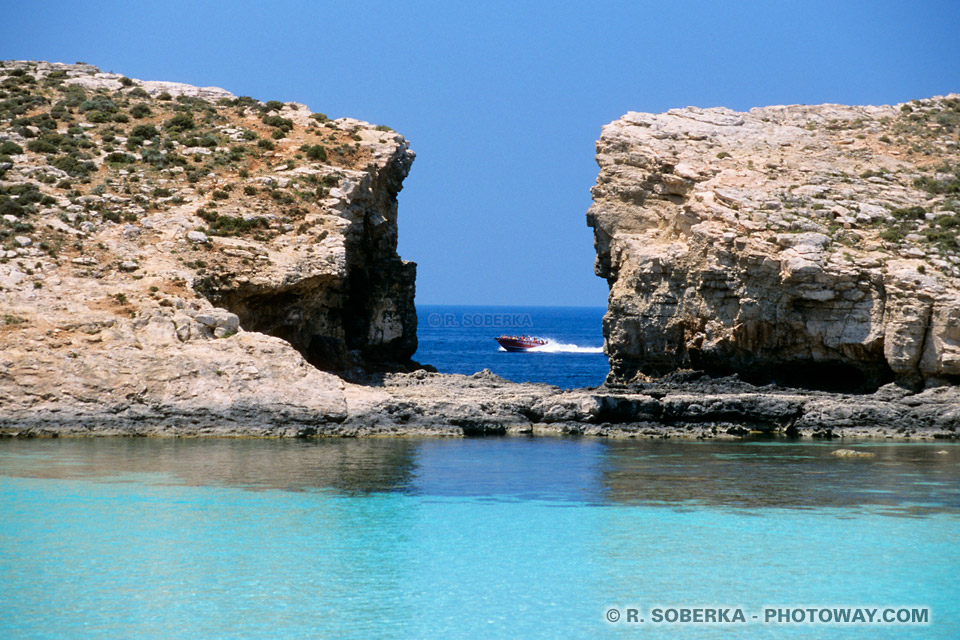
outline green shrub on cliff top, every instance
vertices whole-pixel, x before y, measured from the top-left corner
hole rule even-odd
[[[56,153],[58,150],[58,146],[47,140],[39,139],[31,140],[27,143],[27,150],[37,153]]]
[[[98,111],[106,113],[115,113],[119,110],[117,106],[111,99],[101,96],[97,96],[89,100],[86,100],[79,105],[79,111],[81,112]]]
[[[942,249],[954,251],[960,247],[960,240],[958,240],[958,228],[927,228],[922,233],[927,241],[938,246]]]
[[[229,236],[236,235],[261,228],[269,228],[269,223],[266,219],[258,217],[247,219],[241,217],[225,216],[220,215],[214,211],[201,209],[197,211],[197,215],[207,222],[209,226],[205,231],[208,235],[217,236]]]
[[[293,129],[294,124],[292,120],[275,115],[264,115],[261,120],[266,125],[275,127],[286,132],[288,132]]]
[[[86,118],[88,122],[96,124],[100,124],[109,122],[112,120],[112,116],[106,112],[98,111],[91,111],[86,114]]]
[[[133,156],[120,152],[114,152],[107,155],[104,159],[105,163],[122,164],[128,164],[133,162],[136,160]]]
[[[903,208],[899,208],[891,210],[891,214],[896,218],[900,220],[923,219],[926,212],[924,208],[919,206],[913,206],[915,207]]]
[[[147,124],[143,125],[138,125],[133,128],[130,133],[130,136],[134,137],[138,137],[142,139],[152,139],[158,137],[161,133],[152,125]]]
[[[0,154],[9,155],[13,155],[22,154],[24,151],[22,147],[15,143],[11,141],[5,141],[2,143],[0,143]]]
[[[0,196],[0,216],[5,215],[12,215],[19,218],[24,215],[25,211],[23,206],[7,196]]]
[[[191,115],[187,113],[179,113],[166,121],[163,126],[163,128],[172,132],[181,132],[195,128],[195,123]]]
[[[83,162],[71,156],[62,156],[55,159],[52,163],[53,166],[64,171],[71,176],[76,177],[83,177],[96,170],[95,165],[91,162]]]
[[[326,149],[321,145],[303,145],[300,149],[306,153],[307,158],[318,161],[327,161],[327,156]]]
[[[137,104],[130,108],[130,113],[134,118],[141,119],[152,115],[151,109],[145,104]]]
[[[946,177],[937,177],[923,176],[914,180],[913,186],[933,194],[960,194],[960,165],[952,167],[947,164],[945,164],[937,169],[939,174],[946,174]]]
[[[64,85],[60,90],[63,96],[63,98],[58,104],[66,108],[72,108],[77,107],[86,100],[86,93],[84,89],[78,85]]]

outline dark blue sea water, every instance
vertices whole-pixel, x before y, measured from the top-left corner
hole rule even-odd
[[[418,332],[419,348],[414,359],[424,364],[431,364],[443,373],[472,374],[486,368],[507,379],[517,382],[544,382],[566,388],[594,386],[602,383],[609,369],[607,357],[602,352],[603,341],[601,323],[605,307],[514,307],[418,305]],[[546,346],[524,353],[505,352],[493,339],[503,334],[514,335],[523,334],[544,338],[549,341]]]

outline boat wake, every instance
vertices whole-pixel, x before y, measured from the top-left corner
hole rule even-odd
[[[589,354],[603,353],[603,347],[587,347],[571,344],[559,342],[547,338],[547,344],[529,349],[528,352],[545,353],[591,353]]]

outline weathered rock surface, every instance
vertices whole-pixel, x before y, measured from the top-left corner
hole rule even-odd
[[[250,331],[222,340],[193,339],[178,345],[176,318],[155,316],[139,330],[117,324],[83,329],[92,332],[86,344],[65,345],[73,334],[68,330],[52,328],[50,337],[39,336],[14,347],[6,347],[0,357],[0,432],[27,435],[294,435],[308,433],[329,422],[344,420],[346,410],[341,379],[311,366],[283,340]],[[187,330],[205,332],[204,326],[190,323]]]
[[[853,396],[754,386],[735,378],[612,384],[633,364],[618,355],[610,386],[568,391],[545,385],[511,383],[486,371],[470,376],[432,374],[408,360],[416,349],[415,266],[397,257],[397,194],[414,158],[403,138],[388,129],[345,118],[332,121],[301,106],[238,98],[220,89],[138,81],[83,65],[6,61],[0,68],[0,248],[0,435],[331,436],[379,435],[577,434],[632,437],[742,437],[756,431],[788,435],[916,437],[958,437],[960,393],[956,387],[932,388],[917,394],[889,384],[872,395]],[[865,353],[881,352],[891,369],[952,376],[957,310],[941,306],[954,289],[933,259],[925,274],[909,259],[854,287],[871,301],[883,293],[882,317],[896,309],[896,322],[883,324],[883,344],[860,348]],[[638,269],[629,252],[646,250],[622,229],[649,225],[646,217],[630,222],[636,202],[595,210],[599,245],[618,256],[615,284]],[[812,232],[776,235],[764,254],[800,278],[836,240]],[[657,174],[671,190],[681,190],[704,174],[679,162]],[[608,348],[643,314],[622,322],[618,310],[631,302],[612,296]],[[815,277],[800,289],[812,304],[828,300]],[[912,344],[915,331],[929,329],[929,348]],[[862,204],[859,215],[884,215],[881,205]],[[858,262],[852,282],[879,266]],[[658,245],[665,260],[679,249]],[[730,265],[746,259],[729,249]],[[727,334],[719,314],[718,340]]]
[[[296,104],[262,103],[217,89],[134,80],[89,66],[14,61],[0,64],[0,82],[8,98],[0,104],[0,145],[11,161],[0,174],[0,412],[3,425],[44,425],[69,432],[296,433],[346,418],[343,381],[319,369],[407,367],[416,348],[415,266],[397,256],[397,195],[414,158],[405,139],[390,130],[351,119],[331,120]]]
[[[0,343],[6,353],[36,340],[35,355],[43,351],[41,337],[58,330],[63,338],[53,341],[84,360],[100,356],[65,326],[112,326],[118,331],[111,358],[123,351],[131,364],[142,358],[176,361],[182,352],[198,351],[207,340],[250,330],[284,339],[319,369],[342,370],[358,367],[407,367],[416,348],[415,265],[397,256],[397,195],[415,157],[405,140],[391,130],[350,119],[331,120],[294,103],[262,103],[217,89],[138,80],[101,72],[92,66],[12,61],[0,64],[0,81],[9,98],[0,105],[0,142],[11,161],[0,177],[0,305],[4,314]],[[142,352],[143,335],[169,337],[165,351]],[[230,322],[217,321],[229,312]]]
[[[250,332],[224,341],[222,349],[181,353],[175,363],[156,362],[148,371],[129,370],[119,361],[109,370],[88,371],[77,364],[64,368],[65,393],[47,393],[26,409],[0,411],[0,435],[243,435],[288,437],[398,435],[457,436],[512,434],[660,438],[736,438],[776,435],[784,437],[852,437],[914,439],[954,439],[960,436],[960,388],[940,387],[913,394],[890,383],[871,395],[857,396],[772,387],[756,387],[734,378],[671,381],[564,391],[548,385],[511,383],[485,370],[470,376],[426,372],[381,374],[360,386],[312,369],[281,341]],[[30,372],[23,368],[8,373],[30,381]],[[212,376],[205,374],[212,366],[222,373]],[[261,357],[274,364],[262,365]]]
[[[739,113],[724,109],[678,109],[657,115],[632,112],[604,127],[596,148],[600,171],[588,216],[597,249],[596,273],[610,282],[609,309],[604,322],[605,347],[611,362],[610,381],[623,382],[684,368],[737,373],[743,378],[827,389],[874,389],[892,379],[915,387],[954,383],[960,378],[960,158],[960,94],[897,106],[853,107],[834,105],[770,107]]]

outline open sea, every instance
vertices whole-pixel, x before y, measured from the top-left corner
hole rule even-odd
[[[0,639],[363,639],[692,638],[855,638],[956,640],[960,631],[960,443],[625,440],[521,437],[320,439],[294,440],[121,438],[0,440]],[[444,371],[474,372],[485,367],[513,380],[540,380],[563,386],[600,383],[605,372],[599,337],[600,310],[421,309],[420,358]],[[491,338],[500,333],[524,333],[552,338],[556,351],[536,354],[503,354]],[[716,609],[726,610],[726,623],[678,621]],[[833,615],[873,612],[874,623],[835,623]],[[873,455],[853,458],[831,455],[837,448],[854,448]],[[525,312],[533,326],[472,327],[463,323],[526,323]],[[880,622],[886,610],[915,622]],[[519,313],[520,319],[485,315]]]
[[[609,369],[608,361],[603,352],[602,319],[606,309],[602,307],[530,307],[417,305],[419,348],[413,358],[419,362],[433,365],[442,373],[472,374],[486,368],[513,382],[543,382],[566,388],[597,386],[603,382]],[[528,352],[506,352],[495,340],[499,335],[522,335],[545,338],[549,343]]]

